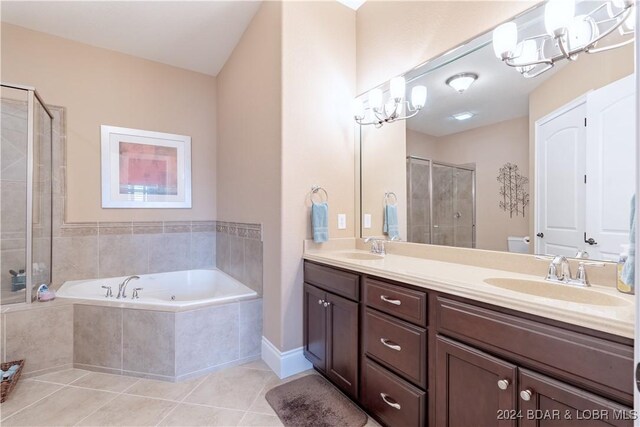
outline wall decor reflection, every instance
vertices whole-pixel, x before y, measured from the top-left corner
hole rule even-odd
[[[503,199],[499,201],[499,206],[503,211],[508,212],[511,218],[515,215],[517,216],[521,214],[524,218],[526,206],[529,204],[529,194],[527,190],[529,181],[528,178],[521,175],[518,165],[511,163],[507,163],[499,169],[499,173],[496,180],[501,184],[499,190],[499,195]]]
[[[102,208],[191,208],[191,138],[187,136],[102,125],[101,129],[102,181]]]

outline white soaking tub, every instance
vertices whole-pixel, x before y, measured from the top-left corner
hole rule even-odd
[[[119,284],[125,280],[128,276],[99,279],[68,281],[64,283],[56,293],[57,297],[107,302],[152,305],[180,308],[241,300],[256,297],[257,293],[243,284],[221,271],[216,269],[210,270],[193,270],[139,275],[139,279],[130,280],[126,288],[126,298],[117,299]],[[133,300],[134,288],[143,288],[138,292],[139,298]],[[103,286],[110,287],[113,297],[106,296],[108,291]]]

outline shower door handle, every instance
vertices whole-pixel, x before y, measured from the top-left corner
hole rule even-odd
[[[460,212],[456,212],[454,215],[455,218],[458,219],[462,217],[461,213]]]

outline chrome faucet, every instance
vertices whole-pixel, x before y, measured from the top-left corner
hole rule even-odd
[[[547,275],[545,280],[555,282],[567,283],[571,280],[571,276],[570,265],[568,259],[564,256],[555,256],[551,262],[549,266]]]
[[[371,248],[370,252],[375,254],[384,255],[386,254],[385,243],[384,245],[384,240],[373,238],[375,237],[367,237],[363,242],[367,243],[371,242]]]
[[[116,296],[117,299],[126,298],[126,287],[129,282],[130,281],[136,279],[134,280],[140,279],[140,277],[135,275],[126,278],[123,282],[119,284],[119,289],[117,297]]]
[[[603,267],[606,265],[601,262],[579,262],[577,273],[575,278],[572,278],[569,261],[565,256],[555,256],[549,265],[547,274],[545,280],[550,282],[571,285],[581,287],[587,287],[591,286],[588,279],[586,266]]]

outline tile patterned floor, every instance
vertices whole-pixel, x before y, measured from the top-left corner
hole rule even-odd
[[[311,370],[281,381],[261,360],[216,372],[197,379],[179,383],[162,382],[72,369],[27,379],[22,379],[8,400],[0,406],[0,425],[5,426],[236,426],[283,426],[264,397],[268,389],[301,376],[315,374]],[[378,426],[371,418],[366,426]]]

